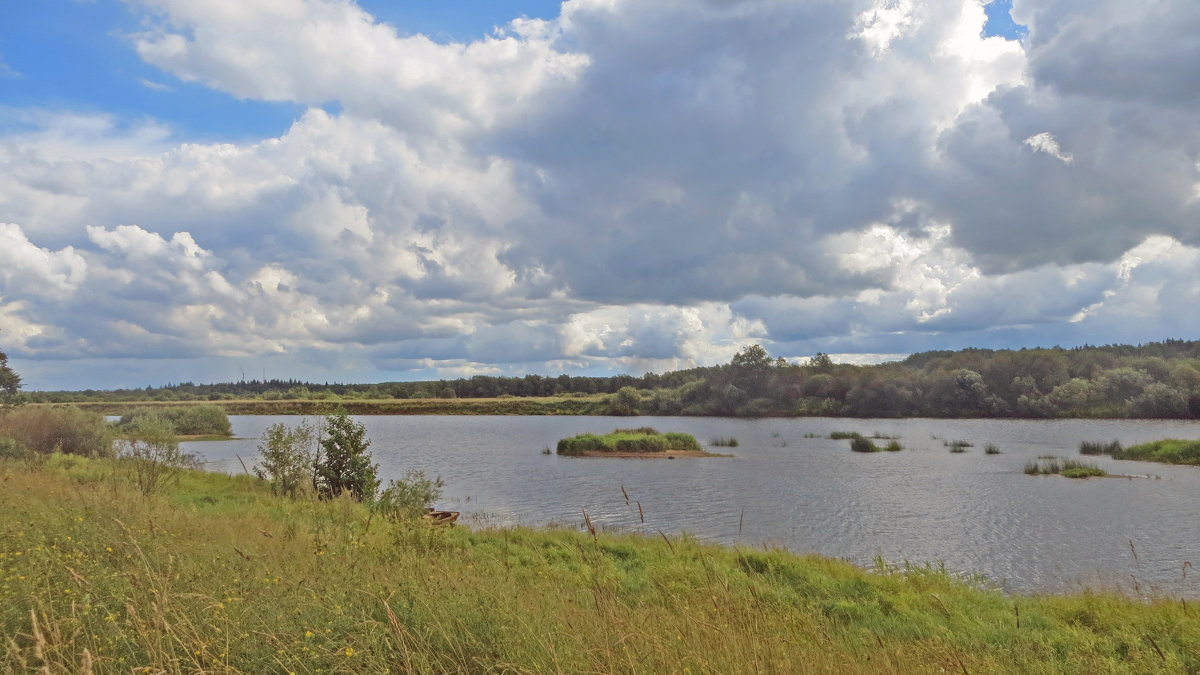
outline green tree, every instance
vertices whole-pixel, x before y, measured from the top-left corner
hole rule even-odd
[[[371,463],[371,457],[368,451],[370,443],[363,425],[351,419],[344,409],[340,409],[335,413],[326,417],[319,449],[314,464],[313,486],[322,498],[332,498],[348,492],[359,501],[374,499],[379,485],[377,474],[378,466]]]
[[[255,465],[254,472],[261,479],[268,482],[273,494],[295,498],[305,485],[313,483],[314,471],[314,451],[318,430],[312,425],[302,422],[297,427],[290,428],[281,423],[272,424],[264,433],[258,446],[261,462]]]
[[[173,425],[168,419],[160,416],[144,416],[135,423],[131,431],[132,438],[123,442],[120,457],[131,470],[133,481],[143,496],[150,495],[163,487],[168,480],[176,478],[184,468],[193,468],[197,465],[194,458],[180,451]]]
[[[3,351],[0,351],[0,410],[19,403],[19,390],[21,386],[21,377],[9,367],[7,356]]]

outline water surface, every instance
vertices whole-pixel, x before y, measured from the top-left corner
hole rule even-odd
[[[1200,572],[1184,574],[1184,561],[1200,562],[1200,469],[1087,457],[1110,472],[1141,477],[1080,480],[1024,475],[1024,463],[1041,455],[1076,457],[1080,440],[1134,443],[1170,437],[1200,438],[1200,422],[1111,420],[1014,421],[1010,420],[855,420],[824,418],[783,419],[428,416],[362,416],[382,479],[397,478],[410,468],[441,476],[447,483],[440,506],[464,512],[464,521],[498,525],[563,523],[578,526],[584,510],[598,527],[674,535],[683,532],[730,546],[773,546],[843,558],[868,566],[879,557],[890,563],[945,564],[950,570],[981,575],[1006,590],[1059,592],[1086,587],[1200,597]],[[712,448],[733,457],[638,460],[571,458],[541,454],[561,438],[583,432],[607,433],[618,426],[644,426],[694,434],[703,444],[717,437],[737,437],[739,448]],[[271,423],[296,424],[298,417],[231,416],[238,441],[185,444],[187,451],[199,453],[215,471],[239,472],[257,461],[256,440]],[[834,429],[899,436],[905,450],[899,453],[858,454],[849,451],[849,443],[826,438]],[[951,454],[942,443],[962,438],[976,445],[963,454]],[[1003,454],[984,455],[983,446],[991,441]]]

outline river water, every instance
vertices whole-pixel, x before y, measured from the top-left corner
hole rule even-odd
[[[1164,438],[1200,438],[1200,422],[1097,420],[1054,421],[808,418],[790,419],[425,416],[362,416],[383,481],[418,468],[447,482],[439,507],[463,511],[462,522],[484,525],[582,525],[584,509],[597,527],[669,535],[688,533],[703,540],[744,547],[772,546],[842,558],[867,567],[880,559],[890,564],[931,564],[982,577],[989,583],[1012,592],[1059,592],[1090,588],[1200,598],[1200,469],[1087,457],[1110,473],[1134,477],[1079,480],[1024,475],[1024,463],[1041,455],[1078,457],[1078,442],[1119,440],[1125,445]],[[629,460],[574,458],[542,454],[561,438],[584,432],[606,433],[620,426],[646,426],[694,434],[703,444],[718,437],[736,437],[738,448],[709,448],[733,457]],[[233,431],[241,440],[183,444],[215,470],[237,473],[256,462],[258,438],[271,423],[296,424],[297,417],[233,416]],[[898,436],[906,449],[898,453],[853,454],[847,441],[826,438],[835,429]],[[943,442],[962,439],[975,444],[963,454],[950,454]],[[984,444],[996,443],[1002,454],[985,455]]]

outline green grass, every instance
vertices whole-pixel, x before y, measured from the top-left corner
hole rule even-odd
[[[829,434],[829,439],[834,440],[856,439],[864,437],[860,432],[846,431],[835,431]]]
[[[567,530],[432,528],[417,522],[379,520],[354,501],[291,501],[274,498],[253,478],[187,472],[165,493],[144,498],[128,487],[114,461],[55,456],[39,469],[13,460],[0,463],[0,667],[4,672],[391,672],[414,673],[489,672],[752,672],[925,673],[1196,672],[1200,667],[1200,624],[1193,608],[1171,598],[1131,599],[1093,591],[1065,596],[1005,596],[926,565],[864,570],[842,561],[764,549],[730,549],[700,543],[690,537],[582,532]]]
[[[1121,449],[1118,443],[1116,448],[1108,452],[1114,459],[1148,461],[1169,464],[1192,465],[1200,465],[1200,440],[1194,441],[1171,439],[1166,439],[1132,446]]]
[[[690,434],[675,432],[661,433],[649,427],[642,427],[634,429],[618,429],[607,435],[581,434],[571,438],[561,439],[557,445],[557,453],[564,455],[611,452],[624,453],[662,453],[674,451],[681,452],[701,452],[702,448],[696,439]]]
[[[726,438],[722,437],[710,440],[709,445],[716,447],[738,447],[739,443],[737,439],[731,436]]]
[[[1031,475],[1061,475],[1068,478],[1077,478],[1102,477],[1108,475],[1106,471],[1092,463],[1054,457],[1039,457],[1039,459],[1027,462],[1024,468],[1024,473]]]
[[[1090,441],[1082,441],[1079,446],[1079,453],[1085,455],[1110,455],[1122,452],[1122,447],[1119,441],[1115,440],[1109,443]]]

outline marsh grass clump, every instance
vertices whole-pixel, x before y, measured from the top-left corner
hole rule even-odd
[[[740,442],[734,437],[731,436],[726,438],[721,438],[721,437],[710,440],[709,445],[716,447],[738,447]]]
[[[868,453],[879,452],[883,451],[874,442],[866,438],[859,436],[850,439],[850,449],[855,452]]]
[[[896,452],[900,451],[904,449],[902,445],[896,440],[890,440],[887,445],[882,448],[884,451],[891,452]]]
[[[1148,443],[1131,446],[1123,449],[1119,448],[1108,452],[1114,459],[1148,461],[1168,464],[1191,465],[1200,465],[1200,440],[1194,441],[1171,439],[1165,439]]]
[[[966,452],[967,448],[973,447],[973,444],[964,440],[956,440],[954,441],[944,441],[943,446],[949,448],[949,452],[957,454]]]
[[[1052,457],[1047,458],[1043,456],[1038,459],[1027,462],[1024,468],[1024,473],[1030,475],[1060,475],[1070,478],[1083,478],[1108,476],[1107,472],[1094,464],[1075,460]]]
[[[588,433],[559,440],[556,453],[564,455],[611,452],[622,453],[659,453],[673,451],[702,451],[699,442],[690,434],[675,432],[661,433],[651,427],[642,427],[634,429],[618,429],[611,433],[602,436]]]
[[[1122,451],[1122,446],[1120,442],[1116,440],[1107,443],[1084,440],[1080,442],[1079,449],[1080,454],[1087,455],[1109,455],[1120,454]]]
[[[835,431],[829,434],[829,439],[834,440],[856,439],[863,437],[861,433],[852,431]]]
[[[986,455],[996,455],[1001,454],[999,447],[995,444],[990,442],[985,445],[984,451]]]

